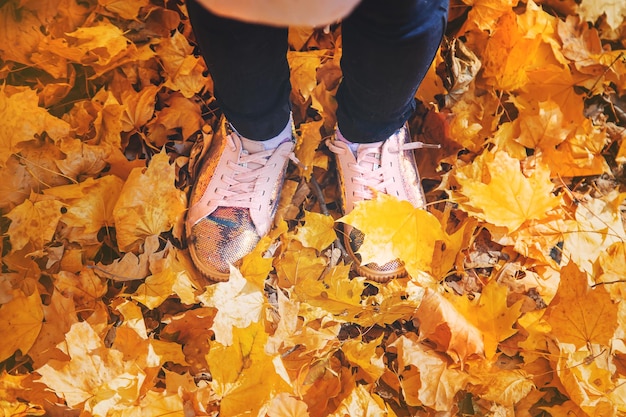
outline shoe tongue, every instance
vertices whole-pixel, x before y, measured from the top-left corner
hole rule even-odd
[[[263,142],[259,141],[255,141],[250,139],[245,138],[241,138],[241,141],[243,149],[249,154],[251,154],[263,151],[266,149]]]
[[[356,152],[357,158],[363,152],[372,153],[376,155],[378,159],[379,164],[369,164],[372,169],[376,169],[380,168],[380,161],[382,150],[383,142],[377,142],[373,143],[359,144]],[[360,163],[361,164],[365,163],[362,160]]]

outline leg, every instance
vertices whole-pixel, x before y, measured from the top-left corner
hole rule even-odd
[[[187,5],[193,29],[208,68],[214,82],[214,93],[225,116],[241,135],[250,139],[263,140],[271,138],[280,133],[289,121],[290,109],[289,95],[291,87],[289,80],[289,69],[286,57],[288,29],[246,23],[216,16],[193,0],[188,0]]]
[[[447,19],[448,0],[396,0],[389,2],[382,0],[364,0],[343,23],[343,54],[341,63],[344,77],[337,94],[338,106],[337,116],[339,128],[344,137],[351,141],[362,143],[382,141],[388,137],[406,122],[414,110],[414,96],[434,57],[444,33]]]
[[[435,55],[443,36],[447,19],[447,0],[396,0],[389,2],[382,0],[364,0],[343,23],[343,53],[341,63],[344,77],[337,93],[338,108],[337,113],[338,126],[337,139],[328,141],[328,147],[336,156],[342,195],[342,208],[344,213],[352,212],[357,202],[373,198],[373,190],[410,202],[416,207],[424,207],[426,203],[413,153],[421,144],[412,142],[406,123],[415,108],[414,96]],[[358,252],[365,236],[360,230],[345,224],[342,235],[345,247],[353,261],[358,273],[378,282],[384,282],[407,273],[401,259],[393,259],[381,265],[374,262],[363,264]]]
[[[270,230],[278,204],[288,162],[294,145],[291,132],[289,95],[290,91],[288,62],[286,58],[288,29],[249,24],[216,16],[192,0],[187,3],[193,29],[214,82],[214,93],[225,116],[208,149],[192,191],[186,221],[187,240],[190,255],[198,271],[215,281],[229,280],[230,265],[235,265],[256,246],[260,239]]]

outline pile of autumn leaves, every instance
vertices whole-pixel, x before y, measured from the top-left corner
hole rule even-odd
[[[210,80],[194,50],[183,8],[176,4],[156,5],[147,1],[8,0],[0,5],[0,115],[0,202],[3,237],[0,288],[0,408],[5,415],[96,416],[174,415],[346,416],[413,415],[617,415],[626,413],[626,281],[626,233],[621,215],[624,195],[610,176],[626,159],[623,100],[626,87],[626,66],[623,43],[625,7],[619,2],[546,1],[544,5],[503,0],[480,0],[453,4],[451,20],[463,23],[446,43],[417,95],[427,105],[411,124],[420,140],[442,143],[442,149],[423,151],[417,158],[430,189],[427,212],[384,196],[363,204],[343,220],[366,232],[360,252],[365,262],[401,257],[412,277],[377,286],[351,274],[335,244],[336,192],[331,159],[321,143],[334,124],[334,95],[340,75],[340,29],[326,33],[302,29],[290,32],[294,117],[298,123],[298,167],[293,167],[283,192],[276,226],[226,282],[210,285],[192,269],[181,230],[188,192],[198,162],[214,134],[204,121],[216,125]],[[325,205],[309,187],[323,184]]]

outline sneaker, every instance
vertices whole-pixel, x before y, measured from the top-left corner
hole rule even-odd
[[[354,152],[345,141],[336,138],[327,142],[328,148],[335,154],[342,196],[342,209],[344,214],[351,212],[357,202],[373,198],[376,192],[384,193],[410,202],[417,208],[424,208],[425,198],[412,150],[424,147],[435,146],[412,141],[406,124],[384,141],[370,144],[359,144]],[[396,259],[382,265],[371,263],[362,266],[360,256],[357,252],[363,242],[364,233],[344,223],[342,232],[345,249],[353,260],[358,274],[377,282],[384,283],[394,278],[406,276],[406,272],[403,261]]]
[[[187,238],[191,257],[198,270],[207,277],[215,281],[227,281],[229,277],[230,265],[234,265],[243,257],[252,251],[261,238],[268,233],[273,223],[288,164],[294,145],[293,139],[281,143],[276,149],[264,150],[261,144],[258,152],[250,153],[243,148],[243,140],[224,119],[219,130],[215,135],[208,151],[191,195],[186,222]]]

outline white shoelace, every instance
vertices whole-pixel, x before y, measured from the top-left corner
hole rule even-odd
[[[286,153],[285,148],[280,146],[275,149],[266,150],[250,154],[246,150],[242,150],[237,161],[229,160],[226,164],[228,171],[222,175],[222,179],[226,187],[217,189],[216,194],[221,198],[213,202],[218,206],[240,207],[249,209],[256,208],[259,204],[259,196],[256,190],[258,182],[263,181],[269,182],[276,173],[271,170],[277,168],[273,165],[267,165],[270,158],[277,152],[285,153],[284,158],[295,159],[292,152]],[[228,136],[228,145],[234,151],[236,147],[232,136]]]
[[[360,144],[357,150],[356,157],[356,163],[352,163],[347,166],[357,174],[350,180],[364,188],[354,191],[354,196],[358,199],[368,200],[374,197],[374,190],[385,194],[388,183],[394,181],[393,178],[385,178],[385,171],[381,166],[382,149],[384,142],[378,142],[371,144]],[[439,148],[441,145],[433,144],[428,144],[421,142],[400,143],[399,149],[389,148],[389,152],[396,153],[407,150],[411,150],[423,148]],[[348,150],[335,145],[329,140],[327,144],[331,151],[337,154],[344,153]]]

